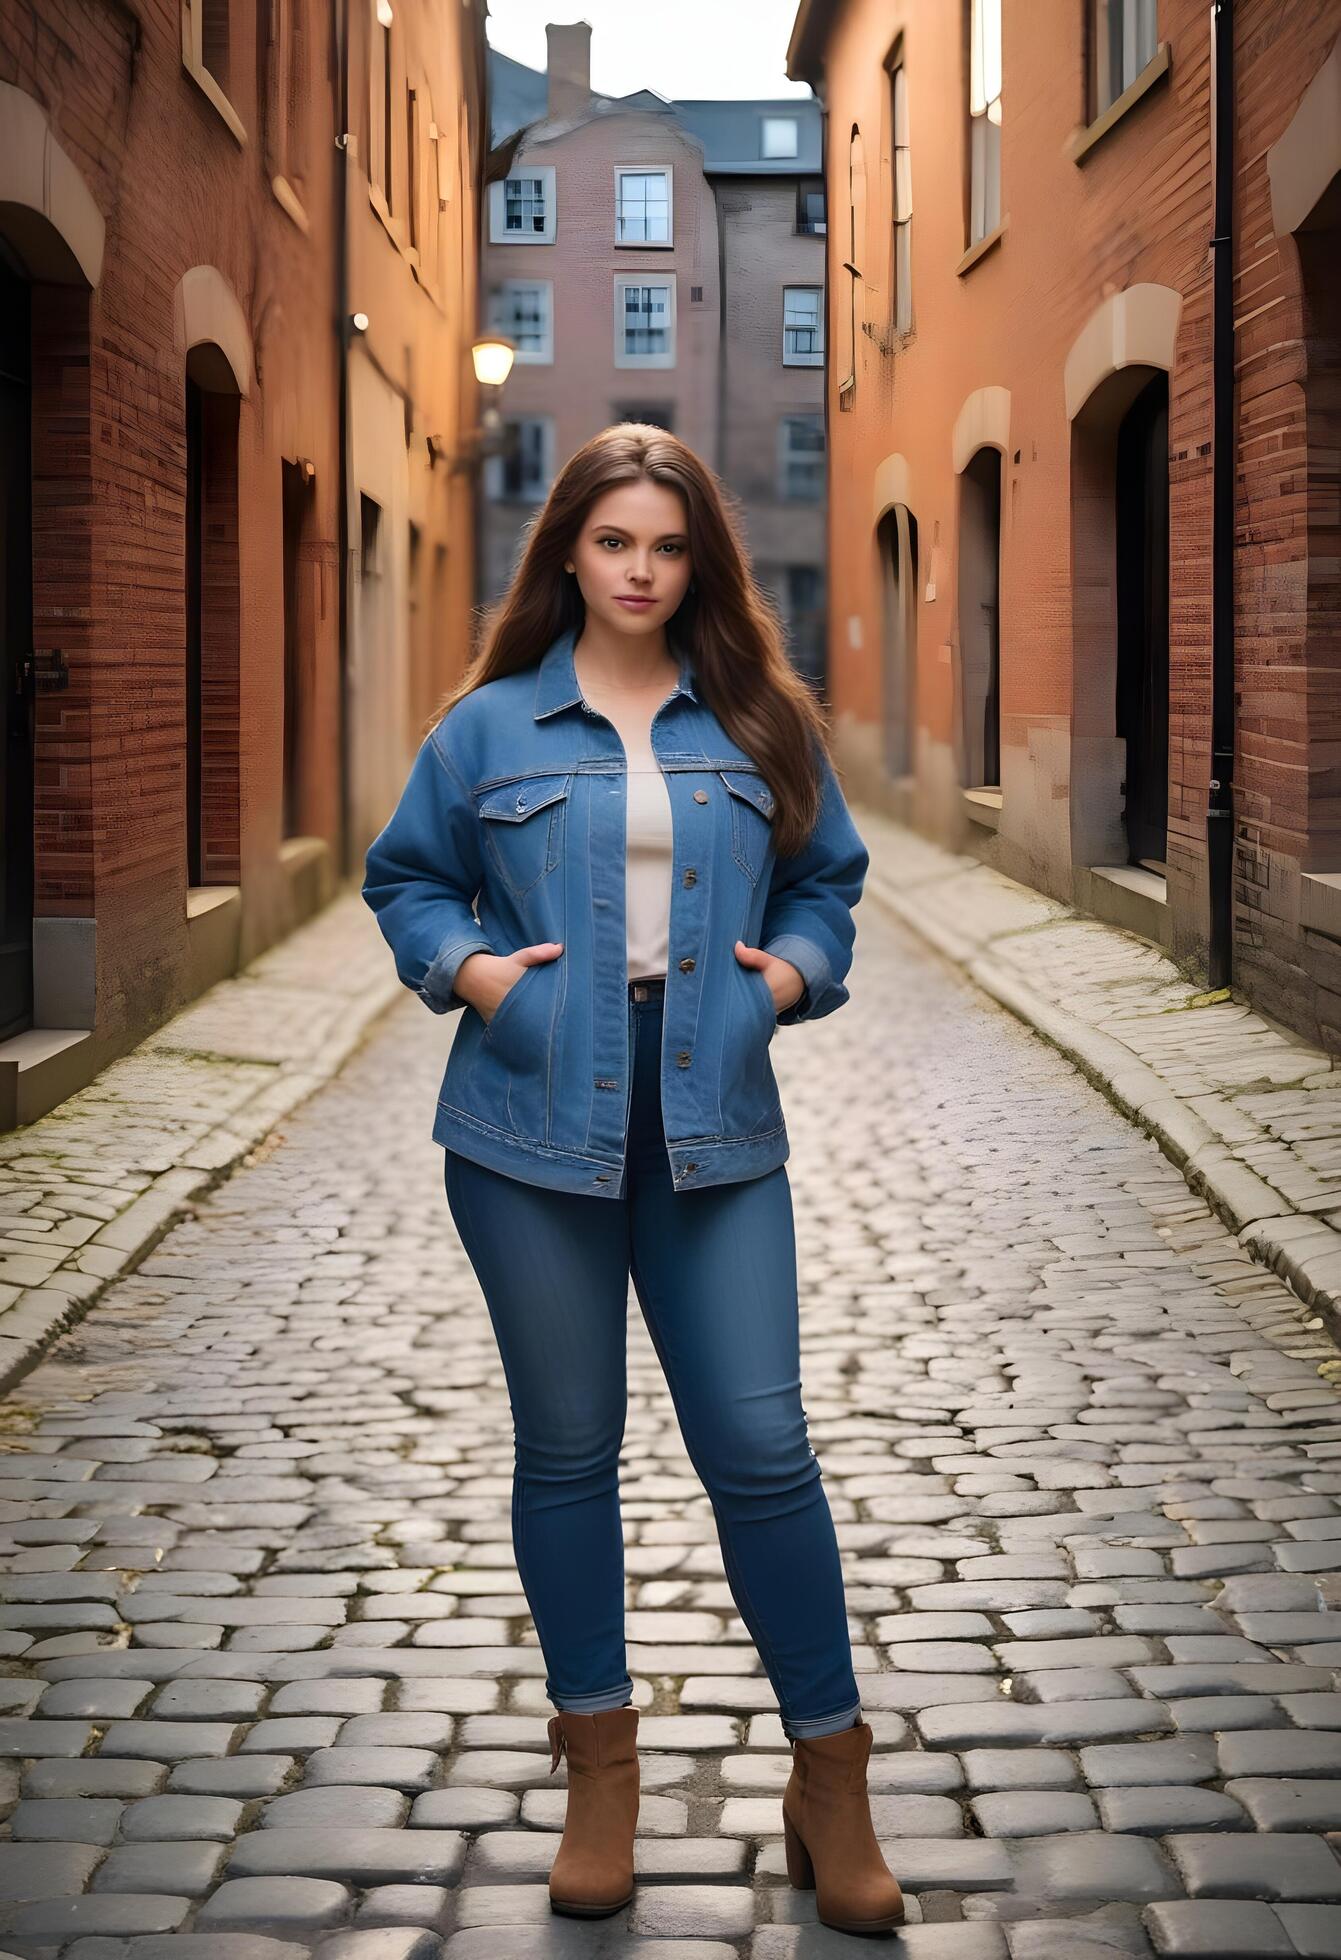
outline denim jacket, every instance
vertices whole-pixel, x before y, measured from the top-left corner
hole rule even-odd
[[[438,1144],[527,1182],[601,1197],[622,1195],[630,1084],[625,908],[626,753],[614,725],[584,702],[574,667],[575,629],[555,638],[537,666],[489,681],[460,699],[423,741],[395,811],[368,849],[362,893],[392,949],[399,978],[437,1014],[466,1008],[449,1052],[432,1134]],[[672,811],[673,859],[661,1074],[664,1133],[677,1190],[762,1176],[790,1153],[769,1047],[778,1024],[818,1019],[844,1004],[855,933],[852,916],[870,860],[822,749],[823,805],[802,851],[778,859],[772,834],[775,798],[754,761],[732,740],[697,691],[690,658],[681,652],[678,682],[652,718],[651,745],[665,777]],[[525,969],[487,1022],[453,990],[458,967],[475,950],[504,954],[540,941],[563,942],[563,953]],[[735,958],[737,937],[793,963],[806,981],[801,999],[776,1015],[767,979]]]

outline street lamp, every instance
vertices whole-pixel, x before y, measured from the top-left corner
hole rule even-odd
[[[497,452],[503,444],[502,419],[497,399],[514,363],[516,343],[506,335],[490,332],[476,338],[471,345],[472,362],[477,383],[483,394],[484,405],[481,411],[479,426],[463,433],[449,466],[452,472],[475,468],[485,456]]]
[[[477,380],[482,387],[500,388],[507,379],[515,359],[515,343],[505,335],[489,334],[475,340],[472,345],[472,359]]]

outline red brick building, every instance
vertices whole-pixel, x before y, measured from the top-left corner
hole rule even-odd
[[[1269,1011],[1310,1035],[1341,1046],[1341,867],[1337,633],[1338,171],[1341,161],[1338,9],[1326,0],[1238,0],[1217,78],[1211,9],[1200,0],[1078,0],[1038,9],[985,0],[803,0],[792,35],[789,72],[813,83],[825,106],[829,207],[830,688],[845,766],[859,791],[941,840],[1166,945],[1192,974],[1213,975],[1208,820],[1214,640],[1232,655],[1237,744],[1232,785],[1232,977]],[[1215,633],[1213,108],[1232,104],[1232,330],[1220,343],[1232,397],[1233,522],[1223,525],[1226,608]]]
[[[360,844],[348,799],[365,731],[349,708],[361,604],[358,452],[345,423],[373,450],[366,403],[345,419],[347,315],[362,306],[375,316],[404,488],[384,551],[405,565],[416,519],[422,567],[460,531],[469,563],[469,492],[450,467],[473,398],[468,383],[483,126],[483,9],[469,0],[341,0],[155,0],[0,0],[0,576],[4,580],[3,913],[0,917],[0,1127],[32,1120],[189,999],[282,936],[329,896]],[[462,659],[469,583],[440,579],[441,628],[422,674],[409,678],[411,585],[402,574],[380,693],[399,719],[378,741],[411,754],[420,718]],[[365,235],[373,142],[396,157],[396,209],[384,197],[380,256]],[[420,114],[432,85],[442,130]]]

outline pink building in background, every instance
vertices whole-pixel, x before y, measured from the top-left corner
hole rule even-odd
[[[492,324],[513,336],[518,355],[505,392],[509,448],[486,464],[479,526],[481,598],[491,599],[506,585],[524,529],[562,460],[609,422],[641,419],[672,429],[711,464],[738,502],[756,567],[785,617],[796,665],[820,680],[824,638],[824,208],[819,107],[804,96],[765,102],[670,102],[647,89],[616,99],[591,92],[589,25],[578,23],[548,28],[549,66],[544,76],[494,53],[489,57],[494,141],[483,222],[484,277]]]

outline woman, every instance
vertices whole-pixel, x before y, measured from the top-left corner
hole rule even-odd
[[[466,1009],[447,1062],[432,1134],[445,1149],[446,1199],[492,1316],[515,1421],[512,1545],[547,1670],[551,1772],[568,1753],[566,1825],[548,1884],[554,1910],[597,1917],[630,1901],[639,1789],[633,1680],[627,1671],[618,1464],[626,1413],[626,1318],[630,1276],[670,1388],[685,1445],[712,1504],[730,1588],[776,1693],[793,1760],[783,1802],[788,1877],[816,1891],[819,1918],[846,1931],[887,1930],[903,1918],[902,1898],[874,1837],[865,1781],[872,1740],[854,1679],[838,1546],[800,1396],[797,1276],[785,1126],[768,1050],[778,1025],[817,1019],[842,1005],[867,857],[825,751],[820,710],[786,658],[776,617],[759,593],[717,480],[680,440],[650,425],[618,424],[587,442],[558,474],[476,661],[425,738],[396,811],[367,853],[364,889],[404,980],[437,1013]]]

